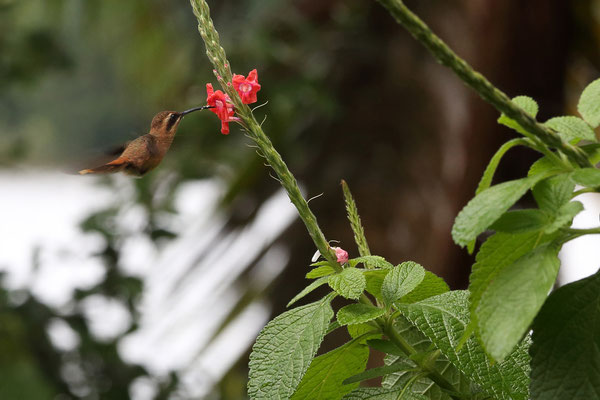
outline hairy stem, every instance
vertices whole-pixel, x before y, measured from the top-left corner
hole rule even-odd
[[[377,0],[387,9],[397,22],[404,26],[416,39],[424,45],[441,64],[450,68],[465,84],[473,89],[486,101],[510,118],[518,122],[522,127],[549,147],[555,148],[564,154],[572,161],[582,167],[588,167],[592,166],[583,151],[579,148],[563,141],[555,131],[541,124],[510,100],[508,96],[493,85],[482,75],[476,71],[462,59],[455,54],[439,37],[435,35],[425,23],[405,6],[401,0]]]

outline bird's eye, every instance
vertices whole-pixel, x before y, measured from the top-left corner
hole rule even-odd
[[[171,113],[168,117],[167,123],[166,125],[166,129],[169,130],[174,127],[178,120],[179,114],[177,113]]]

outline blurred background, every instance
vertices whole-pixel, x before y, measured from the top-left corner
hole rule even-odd
[[[0,0],[0,399],[244,399],[249,349],[259,331],[307,282],[303,279],[315,249],[285,194],[236,125],[229,136],[219,134],[219,120],[210,112],[193,113],[182,122],[172,148],[159,168],[143,178],[77,176],[73,172],[111,148],[148,131],[152,116],[160,110],[182,110],[206,103],[205,82],[216,84],[188,1],[161,0]],[[372,252],[396,264],[410,258],[445,278],[453,289],[466,288],[473,258],[451,242],[450,231],[454,217],[471,196],[489,157],[515,133],[496,124],[497,113],[436,62],[373,0],[223,0],[211,2],[214,20],[234,71],[243,75],[257,67],[261,86],[257,116],[301,185],[311,205],[327,238],[357,256],[344,209],[339,180],[346,179],[355,196]],[[580,91],[600,74],[600,0],[563,1],[420,0],[406,3],[461,55],[510,96],[527,94],[540,103],[539,120],[574,112]],[[586,246],[598,248],[597,236],[567,245],[563,257],[563,283],[597,270],[597,253],[585,253]],[[498,181],[522,177],[538,154],[520,149],[510,151],[496,177]],[[586,210],[575,223],[596,226],[600,200],[585,194]],[[332,349],[345,333],[338,331],[323,347]],[[519,206],[532,206],[526,197]]]

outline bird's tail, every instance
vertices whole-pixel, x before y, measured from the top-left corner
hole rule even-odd
[[[127,163],[126,159],[120,157],[108,163],[94,168],[88,169],[84,169],[78,172],[80,175],[91,174],[101,174],[114,173],[118,172],[122,170],[126,167]]]

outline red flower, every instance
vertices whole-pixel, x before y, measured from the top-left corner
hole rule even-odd
[[[224,94],[221,90],[214,91],[212,84],[208,83],[206,84],[207,96],[207,105],[215,107],[210,109],[210,110],[216,114],[221,121],[221,132],[226,135],[229,134],[229,127],[228,123],[237,120],[233,117],[234,113],[234,108],[228,95]]]
[[[244,104],[249,104],[257,102],[257,92],[261,89],[261,85],[257,82],[257,71],[258,70],[254,69],[248,73],[248,77],[246,78],[242,75],[234,74],[232,79],[235,90],[238,92]]]

